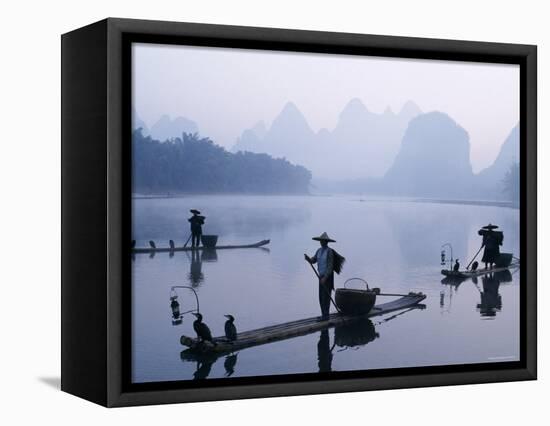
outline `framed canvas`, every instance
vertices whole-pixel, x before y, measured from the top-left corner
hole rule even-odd
[[[110,18],[62,35],[62,390],[106,406],[121,406],[536,379],[536,46],[119,19]]]

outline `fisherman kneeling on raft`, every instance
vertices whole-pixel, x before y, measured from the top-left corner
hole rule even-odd
[[[311,238],[314,240],[319,241],[321,246],[312,258],[304,254],[306,260],[311,264],[317,264],[319,279],[319,302],[323,321],[329,318],[331,295],[334,288],[334,272],[340,273],[345,258],[340,255],[334,250],[328,246],[328,242],[337,242],[332,239],[324,232],[321,236]]]

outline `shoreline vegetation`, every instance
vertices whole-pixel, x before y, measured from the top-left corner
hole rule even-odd
[[[227,193],[298,194],[308,194],[312,177],[311,172],[302,166],[293,164],[283,158],[274,158],[268,155],[246,152],[232,153],[217,145],[207,138],[201,138],[196,134],[183,133],[181,138],[170,139],[162,142],[143,135],[141,129],[137,129],[132,135],[133,179],[133,192],[152,193],[212,193],[216,192]]]

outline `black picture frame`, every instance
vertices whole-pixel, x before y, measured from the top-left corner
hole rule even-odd
[[[248,398],[510,381],[537,379],[537,307],[537,187],[536,183],[537,149],[537,46],[526,45],[337,33],[109,18],[63,35],[62,40],[62,380],[62,390],[108,407],[152,404]],[[197,383],[172,382],[149,384],[133,384],[129,383],[130,271],[130,247],[125,243],[131,239],[130,202],[131,169],[130,160],[130,46],[131,42],[147,42],[306,52],[518,64],[520,68],[521,254],[521,362],[425,367],[338,373],[207,380]]]

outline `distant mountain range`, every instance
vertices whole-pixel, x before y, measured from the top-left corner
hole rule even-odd
[[[257,123],[253,128],[245,130],[232,149],[233,152],[244,151],[269,154],[276,157],[283,157],[294,163],[301,164],[311,170],[314,176],[329,178],[356,178],[368,176],[383,176],[391,164],[397,153],[404,133],[411,118],[421,114],[420,108],[412,102],[407,102],[397,115],[389,108],[380,114],[371,112],[359,99],[352,99],[341,112],[337,124],[333,130],[322,129],[318,132],[313,131],[302,113],[292,102],[287,103],[268,129],[263,122]]]
[[[464,197],[468,196],[473,184],[473,174],[469,156],[470,148],[468,133],[447,115],[440,112],[433,112],[417,116],[411,121],[403,138],[400,150],[388,172],[384,175],[383,184],[386,191],[400,195],[440,196],[444,194],[449,194],[454,197]]]
[[[200,132],[197,124],[193,121],[183,117],[176,117],[172,119],[167,115],[163,115],[149,129],[145,123],[134,110],[132,114],[132,130],[142,129],[142,134],[145,136],[150,136],[156,140],[163,141],[179,137],[180,139],[183,133],[194,134]]]
[[[268,128],[262,120],[251,128],[245,130],[235,143],[232,152],[265,153],[275,158],[284,158],[293,164],[302,165],[312,172],[313,178],[312,185],[316,192],[346,192],[442,198],[487,199],[505,199],[504,178],[514,164],[519,163],[519,125],[515,126],[503,144],[493,164],[477,174],[473,173],[470,158],[470,143],[468,133],[448,115],[442,112],[423,113],[417,105],[409,100],[397,114],[387,108],[383,113],[373,113],[358,99],[352,99],[342,111],[334,129],[313,131],[302,113],[292,102],[287,103]],[[160,141],[181,137],[182,133],[199,133],[196,122],[180,117],[172,119],[165,114],[149,130],[135,112],[133,118],[133,129],[142,127],[142,133]]]
[[[403,139],[400,149],[387,173],[382,178],[365,178],[335,181],[329,181],[320,179],[314,180],[313,184],[320,192],[340,192],[421,197],[443,199],[484,199],[489,200],[510,199],[510,194],[506,194],[505,177],[519,161],[519,126],[514,127],[502,146],[496,159],[492,165],[477,174],[473,173],[469,156],[470,146],[468,133],[446,114],[439,112],[431,112],[417,116],[411,120]],[[519,188],[519,181],[512,183]]]
[[[492,165],[481,171],[478,175],[477,184],[481,187],[483,191],[498,191],[502,186],[502,182],[503,178],[510,169],[513,164],[519,163],[520,149],[520,144],[519,125],[516,125],[512,130],[507,138],[502,145],[498,155]]]

